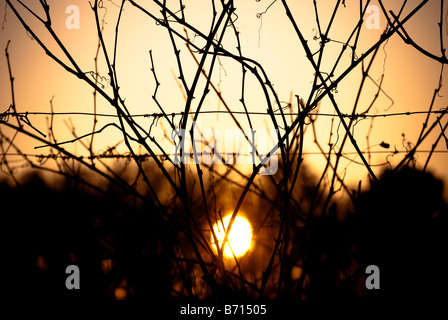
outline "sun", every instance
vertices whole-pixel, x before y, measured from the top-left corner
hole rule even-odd
[[[248,220],[240,216],[236,216],[235,220],[231,228],[228,239],[223,252],[224,256],[231,258],[234,254],[237,258],[243,255],[249,250],[252,240],[252,231],[251,226]],[[214,224],[213,229],[217,238],[219,246],[221,246],[225,236],[225,230],[226,230],[232,215],[233,214],[229,214],[222,219],[222,222],[220,221]],[[211,243],[215,244],[213,247],[217,252],[217,248],[215,242],[213,238],[213,234],[211,234]]]

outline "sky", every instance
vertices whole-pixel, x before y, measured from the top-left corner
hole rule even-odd
[[[1,31],[0,36],[0,112],[5,112],[11,103],[10,83],[4,50],[8,44],[18,112],[50,112],[50,99],[55,112],[93,112],[93,89],[66,71],[49,57],[24,29],[10,8],[2,1],[0,8]],[[152,114],[160,111],[152,98],[155,88],[154,76],[151,70],[150,49],[160,85],[156,96],[168,114],[183,111],[185,101],[178,77],[179,72],[168,32],[127,2],[120,23],[116,64],[121,96],[125,97],[130,112],[137,114]],[[293,110],[297,110],[296,94],[307,100],[311,87],[314,71],[304,52],[280,1],[235,0],[235,24],[239,32],[242,54],[261,63],[283,105],[292,100]],[[427,111],[440,80],[441,66],[405,43],[395,34],[378,52],[362,94],[358,108],[359,112],[366,110],[375,94],[383,72],[382,90],[368,114],[398,113]],[[371,163],[375,172],[399,162],[403,154],[392,154],[393,150],[404,151],[408,143],[415,143],[425,120],[426,114],[413,114],[361,119],[352,130],[361,150],[366,150],[368,132],[371,151],[391,152],[372,154]],[[88,1],[63,0],[49,1],[54,30],[83,71],[87,73],[95,70],[94,60],[98,45],[94,15]],[[438,24],[440,17],[440,1],[432,0],[404,26],[407,32],[418,45],[440,57],[440,36]],[[328,36],[331,40],[323,57],[323,69],[329,71],[349,34],[359,19],[359,1],[346,1],[346,7],[340,7]],[[241,65],[223,56],[211,79],[233,111],[244,111],[241,102]],[[313,39],[317,29],[312,1],[288,1],[291,10],[313,53],[319,49],[319,41]],[[55,115],[53,122],[55,135],[59,141],[73,139],[71,126],[75,126],[77,135],[89,133],[94,125],[91,115]],[[339,84],[334,96],[342,113],[351,113],[361,77],[361,68],[357,68]],[[210,1],[184,0],[186,20],[203,32],[209,32],[212,9]],[[316,123],[316,138],[326,151],[331,130],[331,143],[338,143],[345,132],[338,120],[328,116],[318,116]],[[112,53],[120,0],[104,1],[100,13],[105,18],[104,35],[107,50]],[[249,111],[265,112],[267,108],[261,89],[254,76],[248,72],[246,82],[245,101]],[[448,186],[447,146],[441,138],[428,168]],[[355,55],[360,56],[379,39],[387,22],[381,13],[378,30],[369,28],[365,22],[362,28]],[[317,175],[325,165],[325,158],[318,152],[310,126],[306,134],[304,149],[307,154],[304,161]],[[228,115],[211,113],[200,116],[199,120],[202,130],[214,128],[223,132],[237,128]],[[368,174],[364,166],[343,160],[339,170],[351,184],[356,185],[361,178],[366,184]],[[122,141],[122,134],[115,128],[109,127],[95,137],[95,148],[99,153]],[[44,29],[31,15],[21,8],[26,20],[48,46],[62,61],[69,62]],[[176,39],[186,79],[190,84],[196,71],[196,64],[182,40]],[[441,89],[434,102],[433,111],[448,107],[447,67],[442,72]],[[33,149],[41,143],[18,134],[15,140],[24,152],[32,154],[46,154],[47,148]],[[321,26],[325,29],[333,11],[335,1],[317,1]],[[50,119],[48,115],[30,115],[29,119],[33,126],[46,134]],[[203,111],[226,110],[212,91],[204,102]],[[266,114],[252,116],[254,126],[260,130],[267,128],[274,129]],[[74,5],[79,9],[79,28],[68,29],[67,22],[73,13],[67,9]],[[229,27],[223,40],[223,46],[236,53],[236,39]],[[112,107],[99,96],[97,103],[97,113],[114,114]],[[437,127],[422,145],[420,150],[429,150],[441,130]],[[447,4],[444,4],[442,36],[445,46],[448,42]],[[168,129],[168,124],[161,121],[153,124],[153,136],[163,138],[163,128]],[[318,111],[325,114],[335,114],[329,99],[324,98]],[[339,74],[350,64],[351,56],[347,50],[335,75]],[[135,1],[157,16],[162,16],[154,3]],[[403,1],[383,1],[387,9],[397,13]],[[77,154],[85,152],[79,142],[63,146]],[[407,1],[402,17],[412,11],[421,1]],[[103,57],[100,53],[98,63],[101,76],[108,78]],[[428,153],[417,153],[417,167],[423,168]],[[149,129],[153,123],[153,118],[140,117],[138,123]],[[27,1],[32,9],[44,17],[38,1]],[[98,129],[115,119],[108,117],[99,117]],[[190,31],[188,35],[199,46],[206,44]],[[244,128],[248,127],[245,115],[237,116]],[[166,1],[175,12],[179,6],[177,1]],[[172,150],[171,142],[159,140],[167,150]],[[3,132],[12,138],[14,133],[2,127]],[[120,143],[117,150],[127,152],[124,144]],[[111,93],[109,84],[104,80],[105,91]],[[390,144],[389,150],[379,146],[383,142]],[[355,151],[348,142],[345,152]],[[362,161],[354,154],[349,154],[357,163]],[[436,114],[429,117],[430,125],[436,120]],[[198,88],[197,99],[203,92]],[[371,1],[372,5],[378,6],[378,1]],[[176,27],[180,34],[184,32],[182,28]],[[205,83],[202,77],[199,88]]]

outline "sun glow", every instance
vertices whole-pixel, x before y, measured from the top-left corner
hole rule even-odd
[[[233,257],[234,254],[237,257],[244,255],[249,249],[251,245],[252,239],[252,231],[251,226],[247,219],[240,216],[236,216],[235,220],[231,228],[228,239],[223,252],[224,256],[229,257]],[[232,214],[229,214],[220,221],[216,223],[213,227],[214,232],[217,238],[219,246],[221,246],[225,236],[225,231],[229,224]],[[217,251],[217,247],[212,234],[211,239],[212,244],[214,244],[213,248]]]

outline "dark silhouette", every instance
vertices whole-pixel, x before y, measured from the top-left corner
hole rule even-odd
[[[4,242],[7,250],[3,260],[9,271],[5,276],[9,295],[15,297],[43,298],[82,297],[115,299],[115,288],[121,287],[126,293],[126,298],[143,298],[161,302],[173,301],[173,288],[190,291],[195,285],[187,273],[183,279],[176,278],[174,247],[179,246],[177,231],[157,215],[153,205],[131,206],[110,188],[110,195],[101,195],[83,191],[67,181],[56,190],[50,187],[36,174],[30,174],[21,186],[12,188],[0,183],[0,198],[11,206],[2,206]],[[287,256],[285,278],[282,299],[298,301],[304,297],[311,300],[357,297],[370,297],[399,299],[435,297],[445,297],[448,278],[445,271],[447,246],[447,207],[442,197],[443,185],[430,174],[405,167],[399,171],[386,171],[377,183],[372,183],[371,189],[360,195],[356,202],[356,210],[345,219],[338,219],[338,210],[348,211],[342,203],[334,204],[327,215],[311,216],[303,227],[292,230],[291,251]],[[73,263],[80,268],[81,290],[68,290],[65,286],[65,267]],[[367,265],[377,265],[380,269],[380,290],[367,290],[365,286],[365,270]],[[293,264],[302,266],[302,277],[292,280],[290,276]],[[221,291],[221,298],[236,297],[244,292],[224,292],[215,288],[213,298]]]
[[[10,297],[43,298],[57,299],[63,297],[102,298],[115,298],[115,289],[125,283],[124,288],[127,299],[136,296],[161,300],[170,298],[171,280],[170,276],[172,252],[172,247],[175,237],[158,219],[150,205],[135,209],[122,201],[118,193],[113,197],[100,196],[81,191],[69,183],[60,186],[59,190],[52,189],[36,175],[32,173],[20,187],[11,188],[0,183],[0,197],[5,205],[1,208],[3,233],[7,250],[2,260],[8,271],[4,276],[8,282],[7,293]],[[80,290],[68,290],[65,286],[65,280],[68,276],[65,272],[66,267],[73,264],[80,268]]]
[[[447,226],[447,207],[443,200],[443,184],[428,173],[405,167],[399,171],[386,171],[377,183],[372,183],[371,190],[360,196],[357,205],[358,212],[356,218],[359,224],[359,257],[362,269],[371,264],[376,265],[381,269],[381,290],[370,290],[367,295],[396,299],[419,298],[447,296],[448,277],[446,271],[446,260],[448,239]]]

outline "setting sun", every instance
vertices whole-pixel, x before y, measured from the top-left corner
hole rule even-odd
[[[226,246],[225,246],[223,254],[227,257],[233,257],[233,253],[237,257],[244,255],[249,249],[251,245],[252,237],[252,232],[250,223],[244,217],[236,216],[235,220],[231,228]],[[225,236],[225,230],[229,224],[232,214],[229,214],[220,221],[214,224],[213,229],[219,242],[219,246],[221,246]],[[215,244],[212,233],[211,238],[212,244]]]

